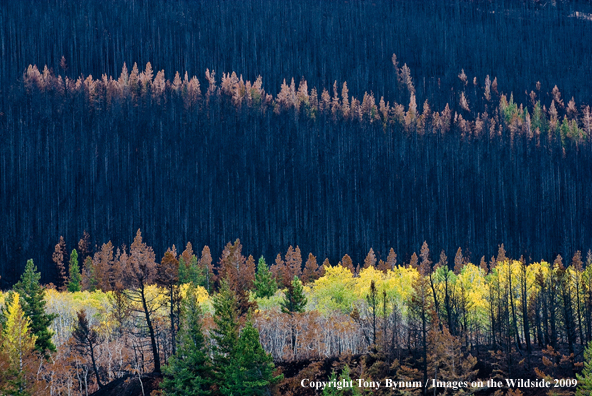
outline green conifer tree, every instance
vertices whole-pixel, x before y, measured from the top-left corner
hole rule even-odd
[[[340,395],[339,391],[336,387],[332,386],[325,386],[323,389],[322,396],[336,396]],[[330,383],[330,384],[338,381],[337,376],[335,370],[334,372],[333,370],[328,382]]]
[[[578,387],[576,392],[576,396],[583,396],[592,395],[592,342],[589,342],[584,352],[584,367],[581,374],[575,374],[578,381]]]
[[[188,270],[183,256],[179,256],[179,268],[178,272],[179,280],[179,284],[184,284],[189,282],[187,274]]]
[[[302,282],[298,278],[297,276],[294,276],[293,281],[288,286],[283,301],[280,302],[282,312],[290,315],[291,339],[291,347],[296,353],[296,342],[295,323],[293,314],[304,312],[307,302],[306,296],[304,294]]]
[[[266,353],[260,343],[258,330],[253,326],[251,321],[249,320],[242,331],[230,366],[227,371],[226,381],[221,385],[220,390],[223,395],[244,396],[268,395],[270,385],[282,379],[284,375],[273,376],[274,367],[273,360],[271,355]]]
[[[180,343],[175,355],[171,357],[168,364],[164,369],[165,377],[160,384],[166,396],[188,396],[207,395],[211,394],[210,388],[211,380],[211,364],[206,349],[206,344],[202,328],[202,311],[198,303],[195,287],[190,283],[187,293],[187,298],[183,300],[182,311],[182,324],[179,335]]]
[[[206,287],[206,275],[204,269],[200,267],[197,257],[194,255],[192,255],[188,263],[182,255],[179,259],[179,283],[181,284],[192,283],[196,286],[201,286]]]
[[[354,384],[350,376],[350,369],[348,365],[343,368],[338,381],[334,371],[329,379],[329,383],[333,383],[337,382],[341,383],[339,387],[334,386],[326,386],[323,390],[322,396],[361,396],[361,392],[358,386]]]
[[[199,262],[196,256],[194,255],[191,260],[188,267],[188,278],[190,282],[197,286],[197,285],[201,286],[205,288],[206,284],[206,275],[204,269],[199,266]]]
[[[223,279],[220,284],[220,289],[218,294],[213,297],[214,317],[215,328],[211,331],[211,336],[215,344],[213,348],[213,363],[214,377],[217,385],[222,386],[226,381],[226,377],[237,347],[239,338],[239,328],[237,298],[234,292],[230,287],[227,281]]]
[[[27,261],[25,270],[20,279],[14,286],[14,291],[20,294],[21,304],[27,317],[31,319],[31,331],[36,338],[35,347],[36,350],[48,357],[48,352],[55,352],[56,348],[51,339],[53,334],[49,327],[52,322],[58,315],[52,314],[45,313],[45,290],[39,283],[41,276],[34,264],[32,259]]]
[[[255,296],[261,298],[268,298],[274,295],[277,289],[277,284],[274,278],[267,265],[263,256],[261,256],[258,262],[257,273],[254,282]]]
[[[69,278],[67,288],[68,292],[77,292],[81,290],[81,281],[82,279],[80,269],[78,263],[78,255],[76,249],[73,250],[70,256],[69,274]]]
[[[307,303],[307,299],[304,293],[302,282],[295,276],[292,282],[288,287],[285,293],[284,299],[281,303],[282,312],[291,314],[296,313],[300,313],[304,312]]]

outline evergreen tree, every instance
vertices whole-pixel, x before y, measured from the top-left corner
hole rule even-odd
[[[277,284],[274,278],[267,265],[263,256],[261,256],[258,262],[257,273],[254,282],[255,296],[261,298],[268,298],[274,295],[277,289]]]
[[[240,335],[231,365],[228,370],[226,380],[220,388],[222,395],[243,396],[268,395],[270,385],[282,379],[284,375],[274,376],[273,374],[274,366],[271,354],[266,353],[260,343],[259,336],[259,331],[253,326],[250,319],[246,324]]]
[[[329,378],[329,382],[338,382],[342,385],[340,390],[338,387],[332,386],[324,386],[322,396],[343,396],[347,395],[356,396],[361,396],[361,392],[358,386],[353,383],[350,374],[350,369],[348,365],[345,365],[338,379],[335,372],[333,370],[331,377]],[[351,382],[352,386],[348,386]]]
[[[283,284],[283,275],[286,270],[285,269],[286,264],[285,263],[280,253],[278,253],[276,257],[275,262],[270,268],[270,272],[271,272],[276,282],[276,284],[280,285]]]
[[[213,361],[214,377],[219,387],[226,382],[226,377],[237,347],[239,339],[238,305],[236,295],[225,278],[220,281],[220,289],[218,295],[213,297],[214,316],[213,318],[215,327],[211,332],[211,337],[214,341],[213,354]]]
[[[336,387],[332,386],[325,386],[323,389],[322,396],[336,396],[340,395],[339,391]],[[337,376],[335,371],[331,371],[333,372],[329,378],[329,383],[333,383],[338,381]]]
[[[186,272],[187,281],[192,283],[197,286],[197,285],[205,287],[206,281],[205,283],[206,278],[203,272],[202,268],[199,267],[199,262],[197,256],[193,255],[191,259],[187,265],[187,274]]]
[[[83,233],[83,237],[79,240],[78,245],[78,249],[77,253],[79,254],[80,260],[83,264],[86,260],[86,259],[91,253],[90,236],[86,230]]]
[[[304,312],[307,303],[307,299],[304,293],[303,286],[300,280],[295,276],[293,280],[286,290],[284,299],[281,303],[282,312],[291,314],[296,313],[300,313]]]
[[[370,248],[370,250],[365,258],[363,268],[365,269],[371,267],[375,267],[376,265],[376,260],[377,262],[376,256],[372,248]]]
[[[283,301],[280,302],[282,312],[290,315],[291,343],[291,348],[295,353],[297,348],[296,339],[294,313],[304,313],[307,302],[306,296],[304,294],[303,288],[302,284],[298,278],[294,276],[292,283],[288,285]]]
[[[51,339],[54,333],[48,328],[57,315],[53,314],[47,314],[45,311],[45,290],[39,283],[41,276],[31,259],[27,261],[25,270],[20,279],[14,286],[14,291],[20,295],[22,308],[27,317],[31,319],[31,332],[36,336],[35,347],[36,350],[48,357],[48,352],[55,352],[56,348]]]
[[[348,254],[345,254],[342,259],[341,265],[345,268],[349,269],[352,273],[353,274],[355,274],[355,270],[352,259],[351,258]]]
[[[69,274],[69,278],[67,286],[67,290],[70,292],[77,292],[81,290],[81,281],[82,279],[78,263],[78,255],[76,249],[73,250],[70,256]]]
[[[576,396],[583,396],[592,394],[592,342],[589,342],[584,352],[584,367],[581,374],[575,374],[578,381],[578,386]]]
[[[167,396],[186,396],[208,395],[212,392],[209,389],[211,381],[211,366],[206,348],[206,343],[202,328],[202,311],[198,303],[194,285],[190,284],[187,293],[187,298],[183,301],[182,310],[183,320],[179,335],[180,343],[176,354],[171,357],[168,364],[164,369],[165,377],[160,385]]]

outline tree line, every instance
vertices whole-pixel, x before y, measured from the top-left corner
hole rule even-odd
[[[577,250],[570,259],[557,256],[553,262],[526,263],[525,258],[513,259],[507,256],[503,244],[491,259],[482,258],[477,265],[470,262],[459,247],[450,261],[444,250],[436,257],[426,243],[405,262],[391,249],[387,260],[379,260],[371,248],[363,262],[356,265],[348,254],[333,266],[326,258],[322,264],[310,253],[305,262],[299,246],[277,256],[270,266],[262,256],[256,265],[252,255],[245,257],[240,240],[227,244],[215,266],[207,245],[196,255],[190,242],[180,254],[172,245],[157,264],[153,249],[145,243],[139,230],[131,246],[114,249],[110,241],[84,260],[85,264],[79,270],[77,249],[65,255],[62,240],[55,246],[54,263],[61,272],[69,274],[49,288],[39,285],[40,275],[31,259],[14,290],[2,296],[2,351],[0,365],[6,368],[0,381],[3,390],[17,389],[24,394],[83,394],[118,378],[153,373],[164,376],[163,393],[173,395],[202,394],[232,394],[243,388],[255,395],[263,392],[309,394],[298,385],[303,378],[329,379],[331,372],[342,372],[341,377],[382,379],[395,377],[405,381],[477,381],[490,378],[503,380],[511,374],[530,379],[579,378],[579,393],[590,389],[590,362],[586,360],[592,340],[592,252],[583,257]],[[275,364],[284,369],[294,362],[305,362],[287,377],[275,369]],[[321,370],[324,359],[333,359],[334,365]],[[413,392],[425,394],[433,388],[429,386]],[[572,395],[576,388],[562,390]],[[84,251],[84,237],[78,247]]]

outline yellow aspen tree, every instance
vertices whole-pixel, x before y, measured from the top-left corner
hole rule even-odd
[[[6,313],[6,321],[3,328],[1,346],[3,352],[8,356],[8,370],[3,372],[2,379],[8,380],[0,382],[0,389],[2,394],[34,394],[29,392],[34,384],[28,377],[28,364],[33,356],[33,352],[35,348],[36,336],[32,334],[30,330],[31,324],[31,319],[26,316],[20,304],[20,297],[18,293],[14,292],[12,296],[12,301],[7,304]]]

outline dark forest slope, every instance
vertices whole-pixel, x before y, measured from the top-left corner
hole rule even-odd
[[[590,139],[566,138],[570,131],[559,127],[564,119],[586,130],[581,103],[590,103],[591,21],[569,17],[575,9],[587,11],[584,5],[571,2],[543,5],[539,2],[455,2],[423,1],[283,2],[261,1],[226,2],[86,1],[1,2],[0,9],[0,130],[0,274],[3,287],[16,280],[27,258],[34,258],[47,282],[54,279],[51,252],[61,234],[71,250],[86,229],[95,243],[129,244],[138,227],[160,255],[168,244],[209,244],[215,257],[227,241],[240,238],[249,253],[271,257],[293,244],[335,262],[347,252],[360,262],[371,246],[383,258],[391,246],[406,260],[426,239],[434,251],[454,251],[460,246],[477,260],[483,255],[492,256],[503,242],[512,256],[549,260],[558,253],[570,258],[575,250],[592,248],[592,184]],[[295,108],[281,103],[278,95],[260,107],[240,104],[218,90],[207,96],[207,79],[201,79],[201,97],[191,100],[173,89],[174,70],[201,75],[206,68],[218,70],[217,84],[223,71],[235,70],[253,82],[259,73],[275,96],[283,78],[305,76],[310,87],[329,88],[338,80],[341,110],[343,80],[362,109],[364,91],[374,92],[376,111],[368,103],[361,116],[335,117],[331,109]],[[144,89],[111,98],[112,83],[95,83],[104,72],[117,78],[125,61],[129,65],[150,61],[155,71]],[[30,63],[48,64],[62,80],[40,88],[24,80],[23,72]],[[390,61],[395,52],[400,64],[409,63],[417,97],[417,111],[411,110],[409,89],[396,79],[402,74]],[[450,102],[451,129],[437,127],[435,119],[420,116],[425,98],[440,113]],[[484,98],[485,75],[498,76],[499,91],[515,91],[514,102],[504,102],[491,84],[491,99]],[[545,120],[536,134],[535,104],[523,91],[536,90]],[[551,88],[556,83],[564,94],[553,116]],[[386,118],[376,113],[383,94],[393,110]],[[157,90],[155,74],[164,68],[170,81]],[[575,115],[566,108],[572,95],[578,104]],[[463,67],[468,75],[467,84],[457,77]],[[462,107],[460,98],[467,97],[470,111]],[[65,69],[58,65],[63,54],[68,63]],[[535,89],[536,80],[543,82],[540,92]]]
[[[198,247],[208,243],[216,257],[226,242],[240,237],[246,252],[271,258],[291,244],[335,262],[347,252],[360,262],[371,246],[383,258],[391,246],[405,261],[426,239],[434,251],[454,252],[459,245],[475,259],[494,254],[502,242],[512,255],[540,260],[591,248],[592,184],[591,118],[589,106],[574,114],[565,103],[558,113],[553,100],[548,112],[538,104],[522,107],[493,92],[481,100],[490,114],[475,114],[454,105],[457,111],[417,108],[412,94],[409,106],[383,104],[368,94],[362,99],[307,90],[304,80],[298,89],[286,85],[276,97],[266,94],[261,87],[228,75],[199,89],[197,79],[167,81],[151,72],[124,74],[118,79],[71,81],[40,74],[32,67],[25,77],[25,84],[4,114],[0,162],[2,189],[0,212],[3,218],[2,280],[14,280],[24,259],[34,257],[49,280],[53,270],[49,265],[53,246],[62,234],[71,248],[86,229],[95,243],[128,244],[138,227],[160,255],[170,242],[182,247],[188,240]],[[472,87],[460,93],[476,106],[483,92],[472,95]]]
[[[592,93],[589,81],[592,62],[590,43],[592,21],[569,16],[576,11],[591,13],[589,1],[465,1],[417,0],[291,1],[257,0],[234,1],[140,0],[24,0],[0,2],[0,80],[4,88],[18,78],[29,64],[46,65],[57,70],[62,55],[69,61],[68,76],[118,74],[124,62],[142,65],[151,62],[155,70],[184,71],[199,75],[207,68],[227,72],[233,70],[251,80],[262,75],[266,86],[276,89],[284,78],[304,77],[314,86],[331,86],[334,81],[348,81],[353,94],[360,95],[366,90],[389,99],[402,101],[394,89],[396,78],[389,62],[392,52],[412,68],[417,85],[419,104],[426,98],[440,108],[449,100],[450,87],[461,69],[481,80],[487,75],[499,77],[502,91],[522,95],[539,80],[545,93],[556,85],[579,103],[590,100]],[[525,102],[525,96],[515,97]]]

